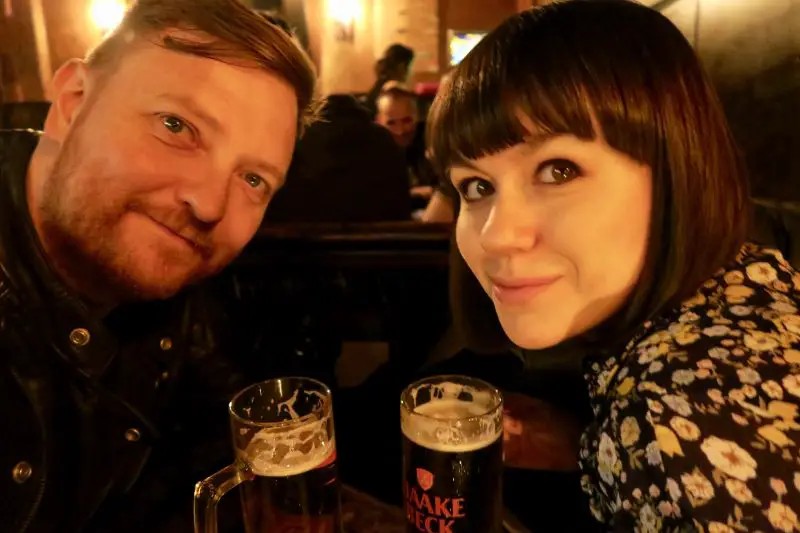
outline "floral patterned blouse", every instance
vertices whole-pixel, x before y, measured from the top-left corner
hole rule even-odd
[[[800,352],[800,275],[775,251],[746,244],[730,269],[719,272],[677,311],[646,323],[621,355],[587,362],[590,399],[595,418],[583,435],[581,443],[582,486],[589,496],[592,513],[613,532],[697,531],[715,533],[767,531],[800,532]]]

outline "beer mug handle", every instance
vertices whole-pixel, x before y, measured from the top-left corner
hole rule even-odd
[[[237,461],[202,481],[198,482],[195,487],[194,500],[194,533],[218,533],[217,514],[217,504],[225,494],[243,482],[252,480],[256,478],[246,463]]]

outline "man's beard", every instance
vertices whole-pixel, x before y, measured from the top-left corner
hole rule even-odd
[[[130,212],[132,205],[112,198],[110,203],[100,189],[77,191],[69,183],[81,173],[92,169],[80,168],[79,161],[90,159],[81,157],[80,142],[77,136],[69,135],[66,140],[43,189],[40,207],[42,239],[50,264],[66,284],[89,303],[104,306],[130,301],[162,299],[172,296],[186,285],[198,281],[206,276],[196,271],[189,272],[180,279],[169,275],[166,262],[163,276],[152,275],[155,283],[140,283],[131,268],[136,258],[124,256],[131,251],[121,249],[114,232],[119,230],[123,217]]]

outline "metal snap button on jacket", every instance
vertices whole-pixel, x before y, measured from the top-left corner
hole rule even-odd
[[[32,466],[26,461],[22,461],[15,465],[12,471],[12,477],[14,481],[18,484],[22,484],[26,482],[31,476],[33,472]]]
[[[89,342],[91,337],[89,331],[83,328],[76,328],[70,332],[69,337],[70,341],[73,345],[81,347],[87,345]]]
[[[136,428],[130,428],[125,431],[125,439],[130,442],[135,442],[139,440],[141,436],[140,431]]]
[[[173,345],[172,339],[168,337],[164,337],[166,338],[161,339],[159,344],[161,349],[164,351],[167,351],[171,349]]]

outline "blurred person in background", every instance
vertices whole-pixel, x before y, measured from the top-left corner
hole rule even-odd
[[[5,431],[0,459],[1,529],[5,532],[66,532],[189,531],[192,526],[192,492],[195,482],[230,462],[226,405],[234,392],[252,379],[244,353],[229,343],[248,333],[234,330],[210,299],[211,287],[199,283],[228,266],[255,234],[270,200],[283,183],[298,136],[315,115],[315,73],[309,58],[289,35],[237,0],[140,0],[132,5],[121,25],[84,60],[70,60],[53,75],[53,99],[42,134],[29,131],[0,132],[0,420]]]
[[[390,132],[398,146],[405,149],[411,146],[417,135],[418,126],[420,121],[417,106],[416,95],[397,82],[388,82],[381,92],[376,103],[377,112],[374,120]]]
[[[453,198],[447,194],[440,188],[434,188],[431,197],[420,217],[420,221],[427,223],[438,224],[452,223],[455,219],[455,203]]]
[[[390,132],[396,143],[404,155],[408,175],[407,184],[411,195],[415,200],[415,209],[425,208],[433,192],[433,187],[438,182],[435,173],[426,156],[425,137],[425,123],[420,121],[416,95],[395,82],[388,82],[380,94],[377,101],[376,123]]]
[[[800,276],[777,251],[747,242],[749,189],[744,167],[715,92],[691,46],[671,21],[652,9],[624,0],[575,0],[532,9],[511,18],[482,40],[460,65],[437,99],[430,114],[433,156],[459,196],[456,230],[457,251],[452,267],[455,320],[469,345],[480,351],[512,350],[532,373],[545,371],[555,347],[570,345],[592,410],[579,444],[567,425],[548,424],[580,474],[589,509],[604,531],[797,531],[800,428]],[[519,468],[537,464],[537,450],[507,444],[506,463]],[[512,442],[542,429],[535,421],[510,415],[506,437]],[[537,498],[537,487],[527,487],[526,498]]]
[[[310,126],[299,143],[287,176],[287,183],[275,197],[265,217],[265,224],[325,222],[366,223],[386,221],[409,221],[411,217],[411,200],[405,159],[389,132],[372,121],[370,113],[350,94],[329,95],[321,112],[322,119]]]
[[[403,84],[407,83],[411,71],[411,67],[414,57],[414,51],[403,45],[396,43],[389,46],[384,52],[381,58],[376,62],[374,67],[376,80],[366,96],[364,104],[374,115],[377,111],[377,101],[379,96],[387,82],[394,81]]]

